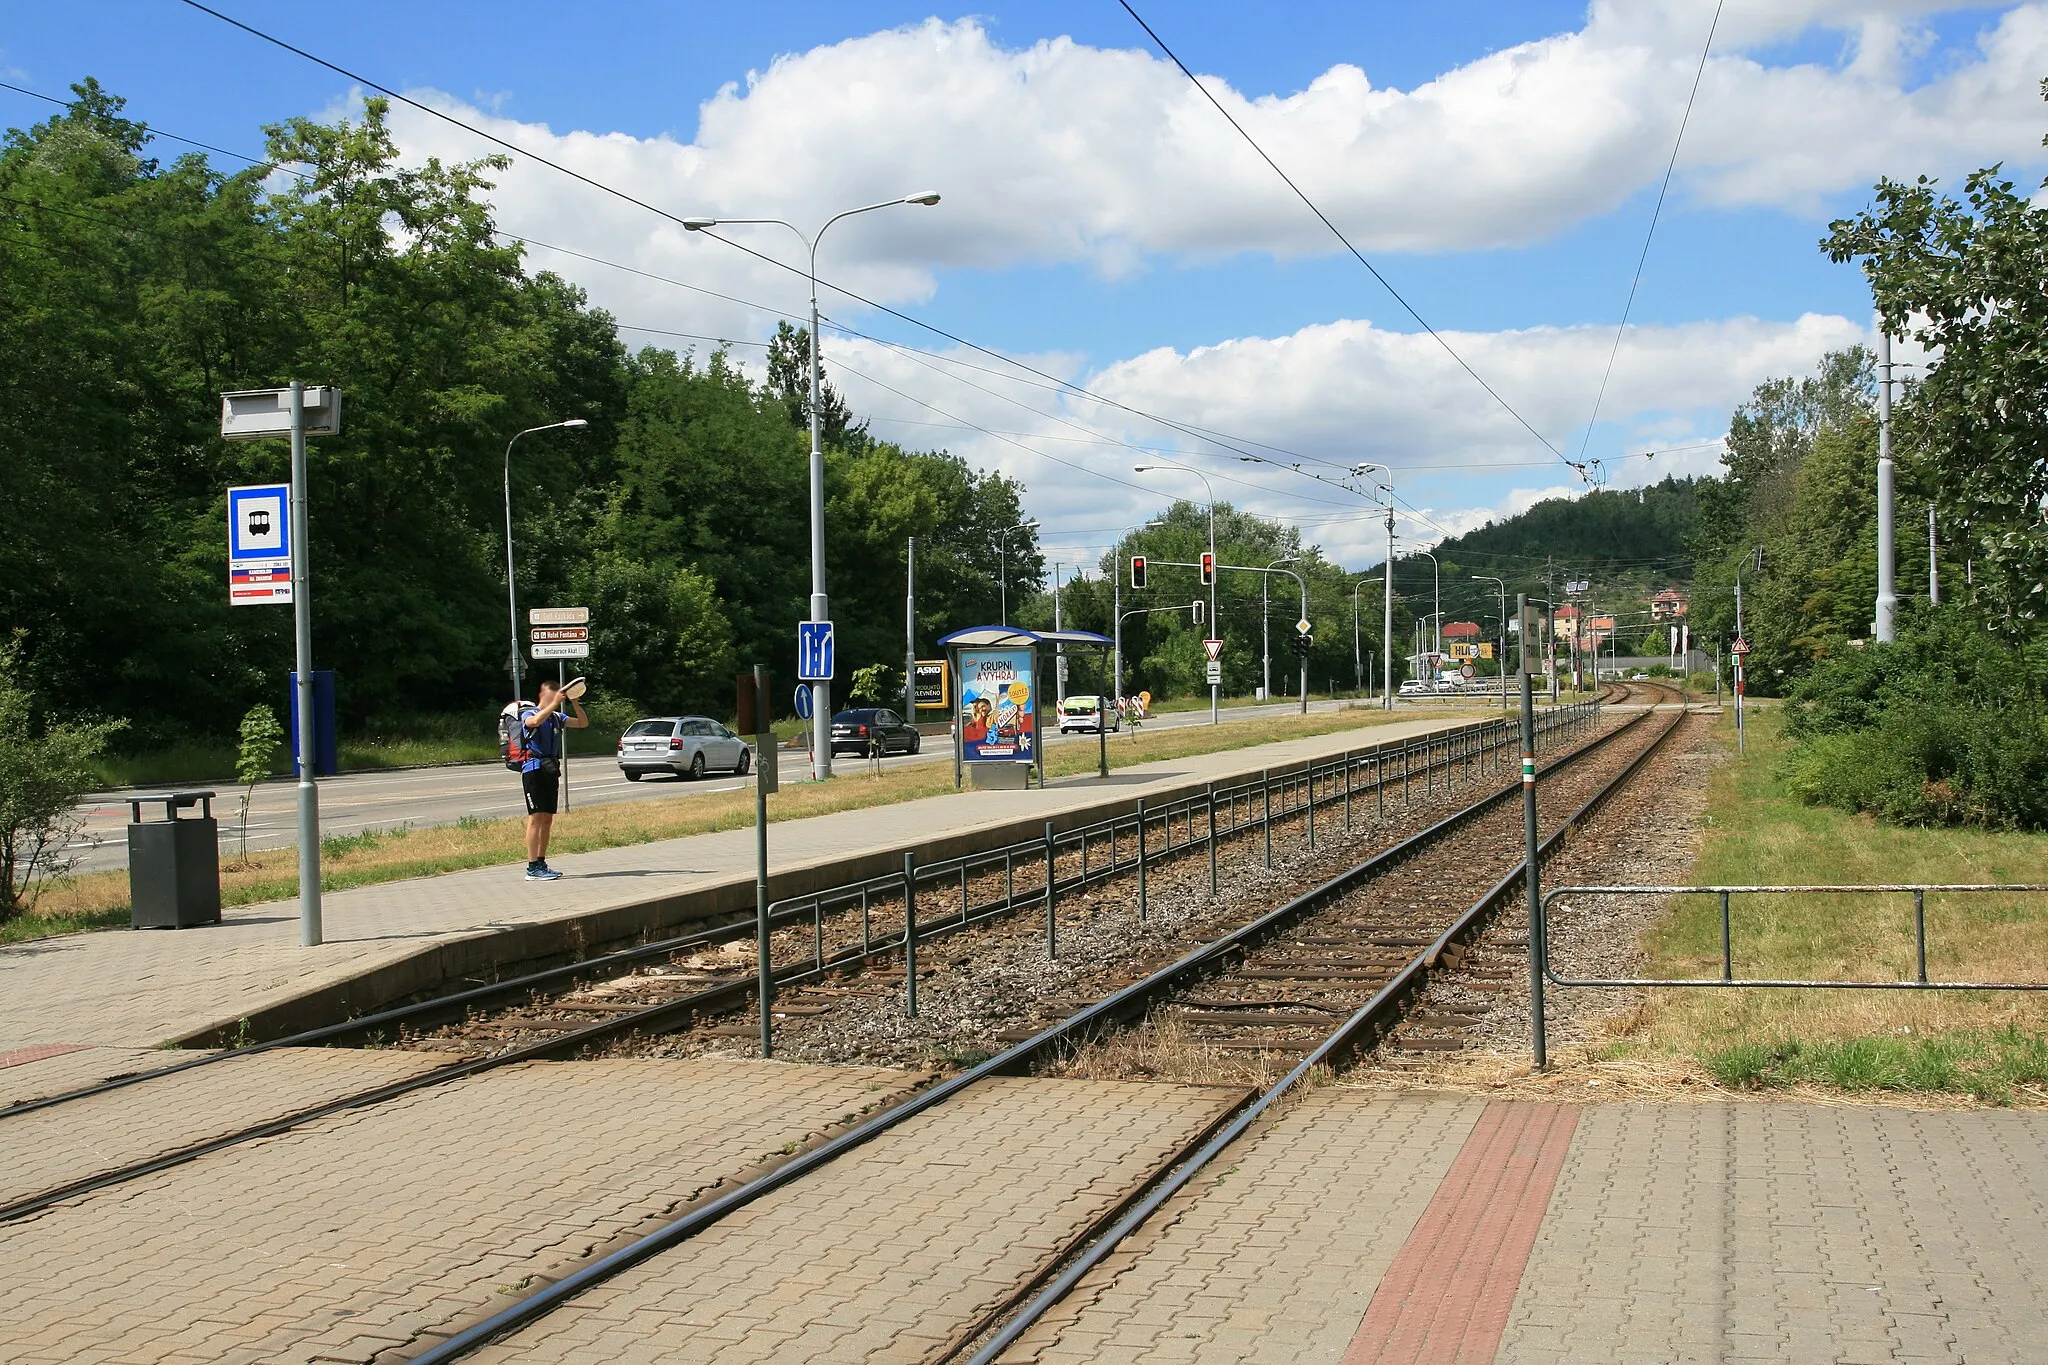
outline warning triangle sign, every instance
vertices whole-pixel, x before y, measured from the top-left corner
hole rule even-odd
[[[1209,661],[1214,662],[1219,661],[1224,643],[1221,639],[1204,639],[1203,644]]]

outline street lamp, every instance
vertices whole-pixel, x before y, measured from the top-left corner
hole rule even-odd
[[[1220,630],[1216,607],[1216,573],[1213,567],[1216,563],[1215,520],[1215,499],[1212,486],[1207,476],[1200,471],[1183,466],[1134,466],[1134,473],[1162,472],[1190,474],[1202,480],[1209,497],[1208,519],[1209,523],[1209,553],[1212,570],[1209,586],[1209,628],[1212,632]],[[1212,725],[1220,722],[1220,683],[1212,683],[1210,687],[1212,698]]]
[[[1434,653],[1441,657],[1441,636],[1442,622],[1440,566],[1435,555],[1431,552],[1418,549],[1412,553],[1431,558],[1435,585],[1434,602],[1435,610],[1433,614],[1436,620],[1434,639]]]
[[[517,622],[510,485],[510,460],[513,447],[523,435],[554,429],[582,429],[589,425],[585,419],[575,418],[524,429],[514,434],[507,444],[504,460],[504,496],[507,572],[508,612],[510,624],[511,666],[513,678],[513,702],[521,701],[522,681],[521,655]]]
[[[1363,668],[1363,658],[1360,637],[1360,621],[1359,590],[1372,580],[1362,576],[1354,585],[1353,595],[1354,601],[1354,663],[1356,679],[1355,684],[1357,690],[1361,692],[1366,691]]]
[[[1000,624],[1007,627],[1007,537],[1011,532],[1035,528],[1040,524],[1034,520],[1027,520],[1002,530],[999,536],[1000,558],[999,562]]]
[[[1495,576],[1472,574],[1473,579],[1494,582],[1499,586],[1500,614],[1500,629],[1497,664],[1503,710],[1507,707],[1506,636],[1507,622],[1505,600],[1505,584],[1503,579]]]
[[[1387,482],[1382,486],[1388,495],[1385,524],[1387,539],[1387,551],[1383,569],[1384,588],[1383,615],[1383,708],[1391,711],[1395,703],[1392,676],[1392,625],[1394,610],[1394,590],[1393,581],[1395,541],[1394,537],[1395,523],[1393,475],[1390,467],[1382,463],[1364,462],[1353,466],[1351,472],[1354,477],[1363,476],[1368,470],[1379,470],[1386,475]]]
[[[1261,574],[1262,635],[1262,682],[1265,700],[1271,701],[1269,619],[1268,592],[1269,574]],[[1271,562],[1268,566],[1269,570],[1283,564],[1298,562],[1298,556],[1289,555]]]
[[[727,218],[700,216],[683,219],[685,229],[698,232],[715,226],[751,224],[780,225],[795,233],[808,249],[810,290],[809,375],[810,456],[809,475],[811,575],[810,621],[830,621],[826,581],[824,522],[824,465],[820,435],[819,395],[820,383],[816,253],[824,232],[841,219],[884,208],[902,205],[935,205],[941,200],[938,191],[924,191],[843,211],[830,218],[810,237],[786,220],[771,218]],[[812,683],[815,721],[812,726],[814,777],[820,781],[830,776],[832,754],[830,746],[831,684],[829,679]]]

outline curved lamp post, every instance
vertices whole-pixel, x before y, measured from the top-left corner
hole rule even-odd
[[[810,455],[809,478],[811,565],[810,621],[819,622],[830,620],[826,583],[824,528],[824,468],[820,438],[819,403],[820,376],[818,354],[817,251],[824,232],[841,219],[884,208],[912,204],[928,206],[937,204],[941,197],[937,191],[924,191],[847,210],[828,219],[815,233],[807,236],[793,224],[778,218],[694,217],[683,219],[683,227],[694,232],[722,225],[758,224],[783,226],[796,234],[808,250],[810,293],[809,367]],[[830,728],[831,684],[828,680],[812,683],[814,699],[813,748],[813,776],[821,781],[829,776],[831,767]]]
[[[582,429],[589,425],[585,419],[575,418],[524,429],[514,434],[507,444],[504,460],[504,496],[508,605],[513,683],[513,701],[521,701],[522,679],[522,662],[517,625],[510,481],[510,461],[513,447],[523,435],[555,429]]]
[[[1354,477],[1363,476],[1367,471],[1378,470],[1385,474],[1386,482],[1382,486],[1388,494],[1385,524],[1387,539],[1387,551],[1383,568],[1384,590],[1383,613],[1383,709],[1392,710],[1394,706],[1394,689],[1392,675],[1392,622],[1394,611],[1394,591],[1393,578],[1395,541],[1394,537],[1395,523],[1393,473],[1389,465],[1375,462],[1364,462],[1353,466],[1351,472]]]
[[[1040,524],[1034,520],[1026,520],[1002,530],[999,535],[999,554],[1000,625],[1007,626],[1007,537],[1011,532],[1035,528]]]

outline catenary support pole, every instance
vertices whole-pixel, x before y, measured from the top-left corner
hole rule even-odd
[[[917,723],[917,708],[915,691],[916,639],[916,615],[915,536],[907,538],[906,563],[906,667],[904,705],[903,715],[906,722],[915,727]]]
[[[764,1059],[773,1057],[772,1016],[774,986],[773,982],[769,912],[767,791],[757,774],[754,789],[756,876],[756,927],[758,1019],[761,1054]],[[763,667],[757,664],[753,667],[754,711],[757,745],[774,744],[772,729],[767,721],[769,701],[767,682]],[[867,938],[865,893],[863,899],[863,939]]]
[[[310,597],[308,487],[303,383],[294,379],[290,387],[291,531],[291,571],[293,592],[298,720],[298,768],[297,805],[300,927],[302,947],[319,946],[323,941],[318,790],[315,769],[316,722]]]
[[[1879,339],[1878,524],[1878,584],[1875,608],[1874,635],[1878,642],[1889,643],[1895,641],[1897,597],[1895,572],[1896,556],[1894,516],[1894,462],[1892,452],[1892,426],[1891,401],[1892,379],[1891,342],[1888,332],[1881,332]]]
[[[1522,770],[1529,962],[1533,1059],[1536,1070],[1547,1068],[1542,964],[1544,958],[1540,876],[1538,853],[1539,836],[1536,773],[1536,747],[1532,679],[1525,667],[1520,682]],[[1526,596],[1518,594],[1518,612],[1527,631]]]

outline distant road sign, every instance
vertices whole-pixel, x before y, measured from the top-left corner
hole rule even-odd
[[[537,626],[530,629],[530,637],[533,643],[588,641],[589,636],[588,626]]]
[[[1220,661],[1211,660],[1206,666],[1206,684],[1220,685],[1222,681],[1222,669]]]
[[[1731,647],[1731,653],[1737,656],[1742,656],[1750,652],[1750,644],[1744,639],[1739,637]]]
[[[533,608],[529,610],[529,621],[531,626],[559,626],[588,625],[590,617],[589,609],[585,607],[560,607],[556,608]]]
[[[807,721],[811,719],[814,708],[812,688],[807,684],[795,688],[795,712],[799,719]]]
[[[1310,634],[1312,630],[1311,622],[1305,618],[1296,620],[1295,629],[1301,635],[1306,636]]]
[[[1462,677],[1469,680],[1476,676],[1476,669],[1470,662],[1466,662],[1461,667],[1460,672]]]
[[[587,641],[577,642],[535,642],[531,648],[531,655],[535,660],[558,659],[579,659],[589,657],[589,645]]]
[[[807,621],[799,623],[798,656],[798,677],[805,682],[830,681],[834,672],[834,646],[833,623],[829,621]]]
[[[1212,664],[1218,663],[1224,646],[1224,641],[1220,639],[1206,639],[1202,642],[1205,649],[1208,661]]]

